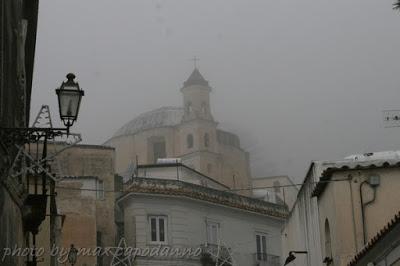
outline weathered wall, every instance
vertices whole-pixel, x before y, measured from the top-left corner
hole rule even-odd
[[[345,181],[329,183],[325,190],[318,198],[318,203],[320,214],[321,238],[321,243],[325,243],[325,236],[323,227],[327,219],[330,225],[332,241],[332,249],[333,255],[336,265],[346,265],[349,260],[364,246],[361,207],[360,186],[363,181],[367,180],[369,176],[377,175],[380,176],[380,184],[376,189],[376,197],[375,201],[365,207],[365,214],[366,242],[377,234],[394,216],[398,211],[399,207],[400,195],[398,192],[400,188],[400,181],[398,177],[400,173],[400,168],[379,168],[367,170],[341,171],[337,172],[332,175],[332,180],[347,180]],[[362,191],[364,203],[373,199],[373,190],[368,184],[364,184]]]
[[[34,0],[30,1],[17,0],[13,1],[0,0],[0,105],[0,127],[27,127],[29,122],[30,102],[32,80],[36,38],[38,1]],[[24,199],[26,195],[23,190],[23,183],[24,179],[10,178],[9,174],[9,170],[16,154],[16,150],[13,143],[8,143],[4,137],[8,137],[6,133],[6,136],[0,136],[1,147],[0,150],[0,265],[23,265],[27,259],[15,256],[6,258],[2,262],[2,257],[4,248],[25,247],[25,240],[26,232],[24,232],[21,212]]]
[[[3,186],[0,186],[0,265],[23,265],[26,258],[22,257],[14,256],[6,256],[3,261],[3,256],[6,248],[14,248],[15,246],[23,248],[25,247],[24,233],[22,219],[21,210],[17,204],[13,200]]]
[[[101,246],[106,247],[111,247],[115,246],[115,239],[116,229],[114,217],[115,195],[112,191],[114,190],[114,166],[115,160],[113,148],[94,145],[76,145],[65,150],[58,155],[52,165],[52,169],[58,176],[63,177],[60,181],[56,183],[57,200],[57,207],[60,215],[64,215],[64,224],[61,228],[60,237],[60,246],[67,248],[71,244],[81,247],[89,248],[96,246],[96,233],[101,231],[102,237]],[[98,181],[104,181],[104,198],[97,198]],[[64,146],[60,144],[53,145],[49,144],[48,149],[49,156]],[[49,246],[49,233],[45,232],[45,237],[40,236],[43,240],[44,246]],[[88,265],[93,265],[97,258],[87,258],[82,261]],[[104,258],[104,265],[111,263],[111,258]],[[48,227],[48,221],[42,228]]]
[[[78,179],[74,179],[61,182],[56,185],[65,189],[57,189],[57,207],[58,213],[57,226],[57,241],[56,245],[60,252],[57,252],[57,259],[58,265],[65,265],[65,261],[66,257],[65,252],[67,253],[72,243],[77,248],[89,248],[93,250],[96,246],[96,233],[97,229],[96,222],[96,195],[85,194],[85,191],[80,190],[86,180]],[[46,250],[44,255],[39,258],[41,265],[50,265],[50,253],[52,248],[50,245],[50,218],[46,216],[46,220],[40,225],[37,241],[38,247],[42,247]],[[77,265],[84,265],[88,266],[96,264],[97,260],[96,256],[78,256]],[[50,213],[49,205],[46,212]]]
[[[65,175],[80,176],[94,176],[103,181],[105,191],[112,191],[114,188],[114,161],[114,149],[101,146],[83,145],[78,145],[62,153],[62,157],[60,161],[65,162],[63,166],[63,171]],[[114,193],[109,192],[105,192],[105,198],[96,200],[96,230],[102,232],[102,246],[115,246],[115,233],[116,231],[114,217],[115,197]],[[74,226],[79,227],[79,222]],[[103,263],[109,263],[107,259]]]

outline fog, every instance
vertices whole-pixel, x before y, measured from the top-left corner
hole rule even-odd
[[[121,126],[139,114],[163,106],[181,106],[180,88],[193,69],[192,57],[197,56],[200,71],[213,88],[212,97],[212,111],[221,128],[232,130],[240,136],[243,148],[250,152],[253,176],[262,176],[287,174],[297,181],[301,181],[311,160],[340,159],[349,154],[399,149],[400,139],[400,128],[384,128],[382,114],[383,109],[400,109],[400,51],[400,13],[392,10],[392,0],[320,0],[264,1],[205,0],[201,1],[175,0],[162,1],[138,0],[123,1],[85,0],[41,0],[40,5],[31,115],[32,121],[42,104],[50,104],[54,121],[59,121],[57,104],[54,89],[60,85],[68,72],[74,72],[85,93],[78,121],[71,131],[81,133],[85,143],[102,144]]]

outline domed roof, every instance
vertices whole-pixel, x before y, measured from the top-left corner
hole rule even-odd
[[[125,135],[132,135],[140,131],[155,128],[173,126],[180,124],[183,116],[184,112],[183,108],[177,107],[161,107],[163,108],[156,109],[142,114],[132,120],[119,129],[113,136],[112,138]]]

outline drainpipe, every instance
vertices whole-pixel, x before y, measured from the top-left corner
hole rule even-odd
[[[365,245],[367,241],[366,229],[365,212],[365,208],[366,206],[371,204],[375,201],[376,197],[376,189],[379,184],[377,183],[371,183],[371,180],[366,180],[361,183],[359,188],[361,208],[362,221],[363,235],[363,244]],[[364,184],[368,184],[373,190],[373,198],[367,202],[364,203],[363,198],[362,188]]]
[[[352,219],[353,231],[353,235],[355,243],[356,250],[358,251],[358,244],[356,224],[355,220],[354,205],[354,199],[352,187],[352,180],[353,178],[350,174],[348,177],[351,202]]]

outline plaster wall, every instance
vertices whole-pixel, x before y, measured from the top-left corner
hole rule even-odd
[[[331,226],[331,235],[333,238],[332,248],[334,255],[335,265],[346,265],[349,260],[364,246],[360,190],[360,185],[371,176],[380,176],[380,183],[376,190],[376,197],[374,201],[364,207],[365,219],[365,234],[366,242],[378,233],[398,211],[399,207],[400,195],[398,191],[400,188],[400,181],[398,177],[400,173],[400,168],[377,168],[377,169],[345,171],[335,172],[332,176],[331,180],[344,180],[346,181],[334,182],[329,183],[325,190],[318,198],[318,202],[320,214],[320,227],[322,228],[327,218]],[[362,187],[363,202],[366,203],[374,198],[373,188],[365,183]],[[321,241],[324,242],[325,238],[323,230],[321,228]]]
[[[267,235],[267,253],[272,255],[281,256],[281,246],[280,231],[282,224],[282,220],[244,211],[188,199],[176,198],[165,196],[151,196],[135,195],[124,203],[125,237],[129,245],[142,248],[151,246],[149,235],[148,219],[149,215],[163,215],[168,217],[168,225],[167,232],[168,246],[175,247],[188,247],[197,248],[207,242],[206,224],[209,220],[220,224],[220,240],[222,245],[232,248],[233,253],[233,257],[237,265],[246,266],[252,266],[255,264],[254,255],[256,252],[256,242],[255,237],[256,233],[263,233]],[[167,262],[153,265],[172,265]],[[186,265],[181,262],[175,261],[176,265]],[[138,262],[138,265],[149,265],[144,262]]]

